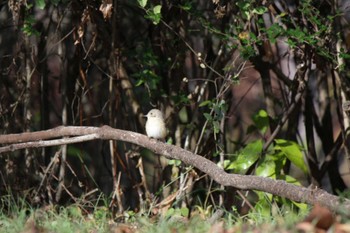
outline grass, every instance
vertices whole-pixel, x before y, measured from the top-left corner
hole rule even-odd
[[[93,214],[88,214],[86,215],[82,213],[80,208],[74,205],[72,206],[58,208],[58,210],[54,208],[29,209],[20,210],[16,213],[12,213],[11,215],[0,214],[0,232],[16,233],[21,232],[58,232],[62,233],[81,232],[108,232],[109,228],[108,214],[108,210],[103,210],[106,212],[98,217]],[[94,211],[101,213],[102,210],[97,209]]]
[[[1,213],[0,220],[0,230],[1,232],[14,233],[20,232],[23,230],[27,217],[26,210],[23,210],[12,216],[6,216],[2,214]]]
[[[148,232],[161,233],[186,232],[217,232],[226,229],[234,230],[231,232],[297,232],[292,229],[298,221],[303,218],[305,214],[301,215],[289,210],[272,206],[273,210],[271,215],[262,214],[262,212],[252,212],[245,216],[239,216],[235,211],[225,212],[224,216],[213,224],[212,224],[204,217],[200,211],[194,210],[190,215],[191,217],[182,216],[181,211],[172,211],[168,214],[153,216],[148,216],[143,213],[136,213],[129,211],[122,214],[123,221],[117,222],[106,206],[95,206],[89,211],[80,204],[75,204],[64,207],[53,206],[49,206],[38,208],[33,208],[23,200],[15,200],[9,196],[1,198],[2,204],[2,208],[0,212],[0,232],[16,233],[55,232],[65,233],[78,232],[137,232],[144,233]],[[8,209],[3,208],[8,205]]]

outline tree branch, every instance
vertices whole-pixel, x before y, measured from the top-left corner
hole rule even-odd
[[[350,211],[350,200],[338,197],[320,189],[312,189],[294,185],[281,180],[276,180],[264,177],[249,175],[230,174],[226,172],[211,161],[199,155],[194,154],[177,146],[167,144],[157,140],[148,138],[147,136],[137,133],[118,129],[114,129],[108,126],[99,127],[77,127],[69,126],[65,127],[61,126],[56,128],[44,131],[16,134],[0,135],[0,144],[12,144],[0,147],[0,153],[8,152],[30,147],[40,147],[67,144],[99,139],[108,140],[118,140],[135,144],[149,149],[158,154],[161,154],[169,158],[180,160],[187,164],[195,167],[208,175],[219,184],[245,190],[256,190],[266,192],[298,202],[313,204],[318,203],[335,211]],[[56,139],[62,137],[70,137],[70,138]]]

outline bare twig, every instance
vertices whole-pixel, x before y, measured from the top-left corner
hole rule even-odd
[[[58,156],[60,155],[61,151],[61,149],[57,151],[47,167],[44,172],[43,177],[40,183],[39,188],[35,191],[35,195],[33,196],[37,196],[37,195],[41,189],[41,188],[46,180],[49,172],[54,165],[58,160]]]
[[[67,144],[71,144],[98,139],[99,137],[98,135],[94,134],[86,134],[88,135],[79,136],[72,138],[65,138],[46,141],[39,140],[41,141],[31,141],[20,143],[13,144],[8,146],[0,147],[0,153],[11,151],[13,151],[26,148],[30,148],[45,147],[62,145]]]
[[[266,151],[278,134],[287,120],[288,120],[290,115],[299,103],[303,95],[305,88],[305,80],[302,81],[300,80],[298,86],[299,84],[298,89],[296,94],[290,105],[277,126],[271,135],[266,142],[263,147],[263,151]],[[297,71],[297,75],[300,77],[298,78],[302,80],[305,73],[305,70],[301,71]]]

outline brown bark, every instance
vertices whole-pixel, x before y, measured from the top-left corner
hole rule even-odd
[[[239,189],[248,190],[257,190],[266,192],[298,202],[310,204],[314,204],[318,203],[335,211],[350,210],[350,200],[330,194],[323,190],[307,188],[290,184],[284,181],[250,175],[229,174],[209,160],[199,155],[194,154],[177,146],[170,145],[154,139],[150,139],[146,136],[138,133],[112,128],[108,126],[99,127],[76,127],[70,126],[66,127],[62,126],[50,130],[26,133],[18,134],[0,135],[0,144],[11,144],[0,148],[0,153],[2,153],[30,147],[39,147],[68,144],[98,139],[107,140],[118,140],[135,144],[149,149],[158,154],[161,154],[169,158],[178,159],[189,165],[193,166],[207,174],[218,183],[225,186],[231,186]],[[62,137],[69,137],[71,138],[56,139]]]

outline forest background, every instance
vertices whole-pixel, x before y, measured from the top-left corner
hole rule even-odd
[[[154,1],[140,0],[136,1],[114,0],[97,1],[39,0],[33,1],[12,0],[0,2],[0,129],[2,135],[51,129],[58,126],[109,126],[130,131],[144,133],[145,115],[151,108],[160,108],[164,113],[168,130],[167,142],[209,159],[229,173],[250,174],[282,180],[299,185],[319,187],[337,195],[345,192],[349,183],[349,138],[350,82],[349,57],[350,40],[349,21],[349,1],[308,0],[250,1],[246,0],[228,1]],[[10,196],[24,199],[33,206],[44,206],[50,204],[66,205],[75,202],[84,203],[86,209],[93,207],[105,196],[108,208],[115,214],[125,217],[125,211],[142,212],[152,209],[152,214],[177,209],[185,216],[199,206],[203,210],[221,208],[243,214],[255,209],[270,214],[272,204],[287,204],[290,208],[305,209],[304,205],[260,192],[242,192],[233,187],[225,187],[214,182],[210,177],[178,160],[168,159],[143,148],[122,142],[101,140],[57,147],[33,148],[1,153],[0,158],[1,183],[0,192],[2,197]],[[3,209],[9,208],[9,204],[2,199]]]

